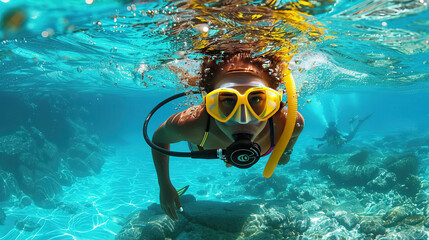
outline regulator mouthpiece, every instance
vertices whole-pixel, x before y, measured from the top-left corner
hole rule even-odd
[[[251,141],[253,135],[245,133],[239,133],[233,135],[235,142],[228,146],[225,153],[227,162],[238,168],[248,168],[254,165],[260,158],[260,153],[261,149],[258,144]]]

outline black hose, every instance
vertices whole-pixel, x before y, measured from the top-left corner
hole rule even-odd
[[[196,91],[185,91],[187,92],[180,93],[172,96],[164,100],[152,109],[146,118],[146,119],[143,126],[143,135],[145,140],[149,146],[157,151],[166,155],[180,157],[181,157],[204,158],[209,159],[217,158],[217,150],[207,150],[195,152],[178,152],[170,151],[166,149],[160,147],[155,144],[149,139],[147,131],[148,124],[151,118],[156,111],[161,107],[167,103],[178,98],[188,95],[193,94],[197,94],[200,92]]]

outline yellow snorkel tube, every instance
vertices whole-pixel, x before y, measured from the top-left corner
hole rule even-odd
[[[285,85],[287,94],[288,111],[286,121],[286,123],[280,138],[273,151],[267,163],[263,172],[264,177],[268,178],[271,177],[277,165],[289,142],[292,136],[293,130],[294,130],[297,116],[297,99],[296,86],[293,77],[287,67],[285,66],[283,71],[288,73],[283,73],[283,84]]]

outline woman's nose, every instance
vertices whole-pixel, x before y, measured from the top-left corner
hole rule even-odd
[[[251,114],[247,108],[245,104],[241,104],[238,108],[233,117],[232,116],[232,120],[241,124],[246,124],[252,121],[253,119],[252,115]]]

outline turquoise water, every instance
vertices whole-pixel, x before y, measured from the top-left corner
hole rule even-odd
[[[53,159],[66,158],[71,151],[69,147],[77,137],[92,139],[105,160],[100,171],[73,178],[72,184],[61,184],[61,190],[52,195],[56,206],[47,208],[44,202],[23,204],[26,193],[12,193],[0,203],[6,217],[0,228],[0,239],[113,239],[120,232],[125,218],[133,212],[159,202],[156,175],[148,147],[141,136],[142,123],[150,110],[167,96],[183,91],[183,86],[167,66],[176,64],[192,71],[198,68],[198,54],[188,53],[184,59],[177,54],[179,39],[173,39],[162,34],[172,4],[164,2],[98,1],[88,4],[83,1],[36,1],[0,0],[0,15],[2,19],[0,54],[0,96],[1,176],[5,183],[6,176],[18,178],[18,185],[25,185],[13,171],[23,174],[24,170],[17,170],[4,154],[8,146],[4,137],[13,136],[17,131],[31,132],[31,127],[37,128],[42,134],[43,143],[50,142],[58,148]],[[312,150],[321,151],[315,138],[323,136],[328,122],[335,121],[341,131],[349,131],[349,119],[357,115],[361,117],[374,113],[362,126],[353,140],[334,156],[376,146],[375,152],[381,156],[389,156],[416,150],[410,146],[415,139],[429,139],[429,17],[426,0],[414,1],[338,1],[313,14],[315,19],[324,24],[328,35],[335,37],[302,49],[290,64],[298,86],[302,85],[299,100],[299,110],[305,118],[306,126],[297,143],[290,163],[277,169],[275,174],[289,179],[288,187],[311,185],[331,189],[330,179],[317,168],[304,168]],[[172,157],[170,163],[171,180],[175,187],[191,185],[188,191],[200,200],[229,201],[277,198],[267,189],[260,189],[260,195],[247,191],[242,180],[249,176],[261,176],[267,157],[250,169],[225,168],[222,162],[214,160],[191,160]],[[149,127],[150,134],[175,111],[186,109],[181,105],[190,101],[183,99],[160,110]],[[419,169],[417,176],[423,185],[429,182],[426,168],[429,162],[425,144],[418,147]],[[5,25],[5,16],[11,13],[24,14],[26,20],[17,30]],[[313,223],[306,236],[311,239],[318,234],[325,240],[333,234],[317,227],[316,217],[310,214]],[[348,238],[363,239],[357,228],[344,235]],[[17,225],[22,220],[35,227],[25,231]],[[386,200],[386,207],[378,209],[382,213],[397,205]],[[172,149],[187,151],[186,143],[178,143]],[[374,211],[369,203],[364,212],[371,215]],[[147,10],[158,10],[160,14],[152,16]],[[348,201],[337,196],[337,204]],[[429,188],[422,188],[419,193],[426,194]],[[421,224],[421,228],[427,236],[428,229]],[[344,227],[338,226],[338,232],[344,231]]]

